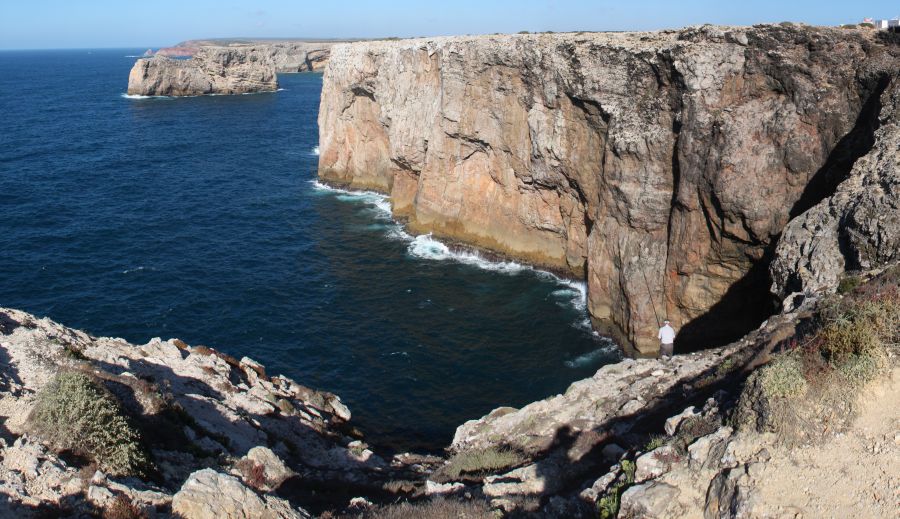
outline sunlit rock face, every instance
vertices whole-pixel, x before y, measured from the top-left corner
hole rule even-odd
[[[457,37],[335,45],[325,73],[320,114],[320,177],[331,183],[391,193],[395,216],[406,219],[411,229],[467,243],[588,279],[589,310],[595,324],[646,354],[657,351],[657,320],[668,316],[680,331],[681,346],[704,347],[735,338],[757,325],[773,309],[768,268],[778,238],[788,221],[832,194],[859,157],[869,152],[880,108],[879,99],[896,74],[897,47],[873,31],[817,28],[787,24],[746,28],[710,27],[647,33],[579,33]]]
[[[218,47],[203,47],[189,59],[173,59],[161,55],[137,60],[129,74],[128,95],[167,96],[187,96],[211,94],[239,94],[272,91],[278,89],[275,64],[265,48],[245,47],[238,48]]]

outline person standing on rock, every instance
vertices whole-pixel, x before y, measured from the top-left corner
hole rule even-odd
[[[672,357],[674,353],[674,342],[676,335],[674,328],[670,324],[670,320],[664,320],[663,326],[659,329],[658,338],[660,341],[660,357]]]

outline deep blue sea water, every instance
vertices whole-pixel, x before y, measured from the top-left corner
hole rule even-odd
[[[475,256],[454,254],[428,237],[411,238],[390,220],[385,197],[321,189],[315,185],[318,106],[322,76],[315,74],[281,75],[282,92],[256,95],[137,99],[123,97],[135,50],[0,52],[0,306],[20,308],[99,335],[117,336],[140,344],[155,336],[211,346],[237,356],[248,355],[265,364],[270,373],[283,373],[306,385],[335,392],[352,408],[355,423],[373,443],[400,448],[436,448],[448,443],[456,426],[502,405],[518,406],[556,393],[619,356],[614,346],[587,329],[581,286],[514,264],[489,263]]]

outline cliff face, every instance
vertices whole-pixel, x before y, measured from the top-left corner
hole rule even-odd
[[[239,42],[230,42],[226,40],[189,40],[170,47],[159,49],[155,54],[170,57],[190,57],[195,55],[203,49],[209,47],[226,47],[234,49],[241,49],[249,46],[256,47],[258,51],[267,55],[274,63],[278,73],[284,73],[316,71],[323,69],[326,63],[332,46],[339,42],[329,41],[320,41],[314,42],[285,40],[281,41],[252,40]]]
[[[335,43],[327,42],[308,43],[304,42],[286,42],[272,44],[266,46],[275,65],[277,73],[286,73],[316,71],[324,69],[330,54],[330,48]]]
[[[277,82],[275,66],[267,51],[256,47],[235,48],[219,47],[203,47],[190,59],[173,59],[162,56],[138,59],[130,72],[127,92],[131,95],[149,95],[182,96],[213,94],[237,94],[272,91],[277,90]]]
[[[654,33],[509,35],[335,45],[325,74],[320,115],[320,177],[329,182],[390,193],[395,215],[408,220],[411,230],[458,240],[588,279],[589,312],[598,324],[644,352],[655,352],[657,319],[668,315],[681,330],[680,341],[705,345],[737,337],[757,324],[772,309],[767,269],[777,240],[788,221],[833,193],[857,158],[869,151],[880,111],[879,99],[896,76],[896,47],[872,32],[789,26],[761,26],[750,28],[704,28]]]
[[[900,82],[891,80],[880,97],[872,99],[871,111],[877,111],[876,129],[869,152],[856,161],[847,180],[840,184],[835,193],[790,222],[785,229],[777,247],[771,269],[773,281],[772,290],[782,296],[797,292],[810,293],[836,287],[845,271],[871,269],[900,260],[900,145]]]

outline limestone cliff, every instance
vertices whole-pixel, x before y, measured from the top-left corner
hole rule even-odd
[[[284,73],[316,71],[323,69],[327,61],[331,47],[338,41],[264,40],[214,40],[190,40],[182,42],[170,47],[159,49],[155,54],[170,57],[190,57],[195,55],[204,48],[211,47],[226,47],[236,49],[254,47],[269,57],[274,63],[278,73]]]
[[[785,25],[744,28],[706,27],[648,33],[588,33],[455,37],[336,45],[325,72],[320,115],[320,177],[329,182],[390,193],[395,215],[408,221],[410,228],[482,247],[588,279],[589,310],[596,323],[645,352],[656,351],[656,320],[668,316],[681,330],[680,341],[704,346],[735,338],[757,325],[772,309],[768,268],[778,238],[788,222],[833,193],[857,159],[872,147],[882,95],[896,77],[898,48],[883,33]]]
[[[872,99],[873,110],[879,107],[871,149],[855,163],[847,180],[840,184],[833,196],[828,197],[788,224],[778,244],[772,265],[773,291],[783,296],[796,292],[811,293],[836,287],[845,271],[871,269],[900,259],[900,144],[900,82],[892,81],[880,98]]]
[[[191,59],[174,59],[163,56],[137,59],[129,75],[127,93],[133,95],[186,96],[212,94],[237,94],[272,91],[277,90],[277,82],[275,65],[267,50],[253,47],[239,48],[217,47],[203,47]]]

